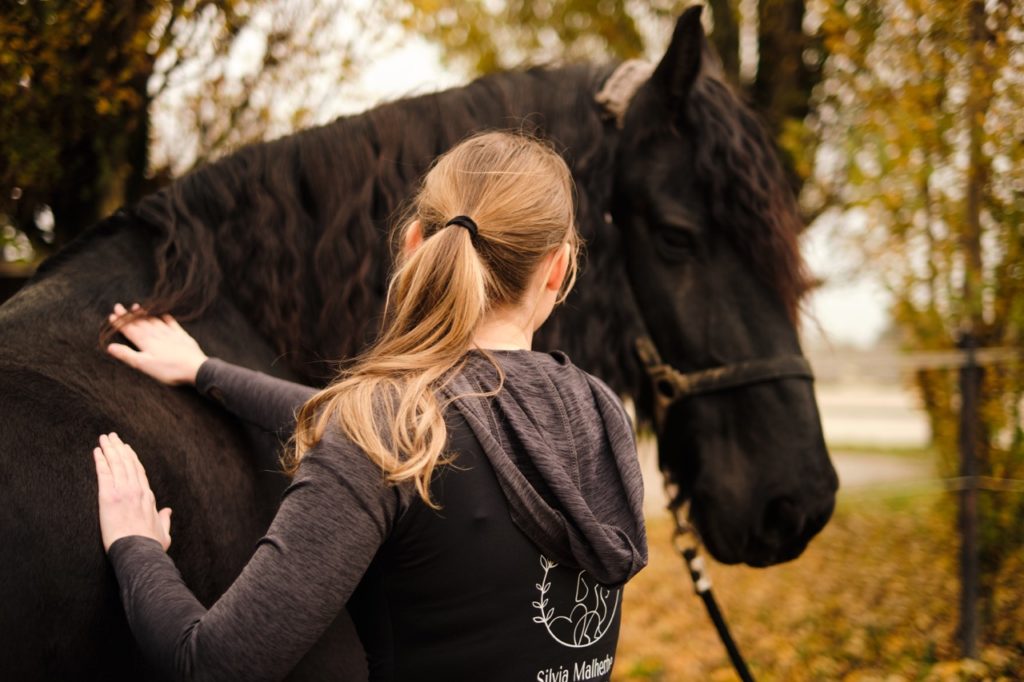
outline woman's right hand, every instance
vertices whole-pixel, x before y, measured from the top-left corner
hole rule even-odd
[[[118,329],[138,350],[119,343],[112,343],[107,346],[108,353],[130,366],[167,385],[194,385],[199,367],[207,358],[194,338],[189,335],[171,315],[150,316],[135,302],[130,313],[143,315],[126,323]],[[118,302],[114,307],[114,312],[108,316],[109,321],[116,326],[122,317],[129,315],[129,311]]]

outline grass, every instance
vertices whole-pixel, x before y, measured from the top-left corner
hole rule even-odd
[[[997,580],[998,611],[988,625],[989,640],[977,661],[960,660],[954,632],[958,616],[957,540],[948,498],[944,493],[912,491],[886,497],[841,499],[832,521],[798,560],[765,570],[713,564],[710,569],[716,596],[757,680],[838,680],[857,681],[1019,679],[1024,672],[1024,556],[1009,563]],[[614,680],[736,680],[728,659],[670,543],[670,521],[663,517],[649,521],[650,563],[626,588]]]

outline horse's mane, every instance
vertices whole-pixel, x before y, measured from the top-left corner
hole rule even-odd
[[[467,135],[483,128],[518,128],[551,139],[570,164],[578,189],[578,220],[585,240],[618,240],[604,216],[611,187],[613,152],[604,137],[608,124],[592,97],[613,66],[539,67],[490,75],[453,90],[403,99],[270,142],[250,145],[216,162],[200,167],[127,211],[129,217],[157,235],[154,288],[145,305],[151,313],[172,312],[183,319],[199,317],[220,294],[229,296],[297,373],[320,384],[336,371],[334,360],[354,355],[376,334],[390,260],[381,256],[389,221],[434,158]],[[585,367],[604,376],[618,391],[632,390],[638,378],[621,331],[634,325],[631,300],[623,306],[625,275],[613,244],[593,252],[585,276],[565,307],[543,330],[542,345],[558,344],[575,359],[594,358]],[[569,325],[586,324],[586,333],[562,334]]]
[[[803,223],[790,184],[778,157],[774,141],[752,109],[744,104],[733,90],[714,70],[707,71],[695,82],[686,112],[687,135],[695,140],[695,175],[699,183],[703,183],[712,219],[760,280],[775,290],[793,323],[797,323],[801,298],[810,288],[810,276],[799,249],[798,239]]]
[[[403,99],[270,142],[251,145],[191,173],[93,227],[40,267],[40,276],[99,237],[125,227],[149,229],[156,237],[154,289],[145,304],[151,313],[172,312],[184,320],[200,316],[219,295],[229,296],[293,369],[311,383],[323,383],[336,372],[335,360],[353,357],[377,332],[390,259],[380,257],[389,221],[434,158],[467,135],[480,129],[516,127],[552,139],[569,163],[578,188],[577,217],[584,240],[601,248],[590,248],[578,287],[539,333],[537,347],[559,347],[583,367],[603,377],[617,392],[634,394],[642,378],[633,357],[632,340],[642,331],[618,246],[622,235],[606,218],[613,174],[614,151],[606,136],[612,125],[593,97],[616,64],[537,68],[493,74],[453,90]],[[694,86],[687,117],[695,143],[696,176],[705,186],[712,217],[759,276],[777,291],[793,319],[808,281],[796,241],[801,221],[771,140],[757,118],[720,79],[705,74]]]

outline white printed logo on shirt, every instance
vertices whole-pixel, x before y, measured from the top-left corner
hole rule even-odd
[[[540,562],[543,573],[541,582],[536,584],[540,594],[539,599],[531,603],[541,614],[533,617],[533,621],[543,625],[554,640],[567,647],[582,648],[597,643],[610,628],[613,622],[621,596],[621,588],[608,588],[598,583],[581,570],[577,573],[574,601],[570,602],[568,598],[558,599],[561,603],[549,605],[552,579],[556,575],[551,571],[559,565],[541,555]],[[565,593],[564,586],[560,586],[559,594]]]

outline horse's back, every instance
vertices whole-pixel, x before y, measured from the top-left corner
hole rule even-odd
[[[135,448],[146,468],[159,504],[175,509],[171,554],[188,585],[205,605],[211,604],[240,572],[273,513],[274,499],[256,473],[247,453],[251,441],[237,422],[189,389],[165,387],[107,356],[99,346],[100,328],[114,301],[143,300],[151,284],[151,249],[146,236],[126,231],[105,236],[31,283],[0,308],[0,494],[4,510],[0,518],[0,638],[0,670],[12,679],[144,679],[149,677],[132,641],[117,593],[116,581],[103,552],[99,532],[92,450],[100,433],[115,431]],[[272,351],[233,306],[222,302],[190,328],[210,354],[271,371]],[[364,677],[364,660],[350,621],[343,613],[332,632],[303,665],[306,679],[322,678],[328,668],[345,680]]]

